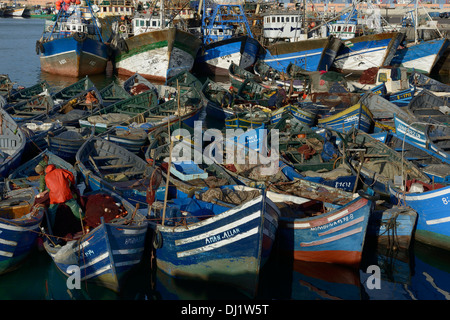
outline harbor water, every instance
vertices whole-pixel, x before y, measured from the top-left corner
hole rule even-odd
[[[257,298],[269,301],[337,300],[450,300],[450,253],[415,242],[409,252],[398,252],[394,250],[382,254],[369,247],[365,248],[363,262],[358,271],[333,265],[289,261],[277,253],[276,249],[265,267],[261,272]],[[0,276],[0,300],[195,300],[199,301],[214,300],[248,300],[248,297],[232,288],[203,281],[181,280],[172,278],[158,271],[150,251],[146,252],[145,259],[130,275],[122,291],[118,293],[90,284],[82,283],[81,289],[68,289],[66,278],[56,267],[46,252],[36,249],[25,263],[17,270]],[[0,74],[8,74],[13,81],[22,86],[31,86],[43,79],[53,86],[64,87],[78,80],[42,73],[40,69],[39,59],[35,49],[36,40],[40,38],[45,21],[40,19],[8,18],[0,18]],[[113,81],[121,81],[109,72],[104,75],[90,77],[99,89]]]

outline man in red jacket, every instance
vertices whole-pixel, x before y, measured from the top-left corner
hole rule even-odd
[[[46,185],[49,190],[49,194],[50,204],[48,210],[51,225],[53,228],[59,204],[64,203],[71,209],[74,216],[80,219],[84,218],[84,214],[76,200],[74,198],[72,193],[71,186],[75,186],[75,180],[73,175],[70,171],[60,168],[56,168],[53,164],[49,164],[45,169],[45,181]]]

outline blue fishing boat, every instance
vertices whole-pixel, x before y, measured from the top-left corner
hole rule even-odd
[[[380,33],[358,36],[344,41],[344,45],[338,51],[333,63],[334,68],[341,72],[362,72],[370,68],[376,67],[378,68],[387,65],[389,65],[394,56],[397,49],[404,37],[404,33],[398,32],[388,32],[384,33]]]
[[[396,134],[401,138],[419,147],[432,151],[439,158],[444,162],[449,163],[450,161],[450,154],[438,147],[428,135],[428,128],[420,123],[415,123],[410,124],[406,121],[397,116],[394,116],[395,130]]]
[[[79,237],[72,240],[65,238],[63,243],[57,241],[51,232],[47,232],[44,247],[47,252],[60,271],[68,277],[73,273],[75,267],[79,267],[81,281],[89,281],[108,288],[116,292],[120,292],[124,279],[131,269],[140,263],[144,252],[144,248],[148,225],[144,216],[139,213],[136,208],[117,194],[101,191],[85,195],[87,204],[93,195],[103,195],[112,197],[113,205],[120,205],[119,216],[107,221],[101,216],[99,225],[92,229],[84,228]],[[86,217],[90,213],[86,212]]]
[[[284,72],[287,72],[289,66],[293,64],[307,71],[316,71],[329,70],[341,45],[342,41],[330,35],[330,37],[321,39],[309,39],[292,42],[278,42],[268,45],[260,58],[265,63],[276,70]]]
[[[114,143],[99,137],[92,136],[81,146],[76,155],[76,163],[88,187],[94,190],[108,190],[117,194],[133,204],[146,205],[146,192],[153,169],[147,165],[146,161],[124,148]]]
[[[161,209],[152,212],[159,221],[150,221],[150,227],[156,232],[152,243],[156,249],[157,267],[172,277],[196,279],[223,283],[238,288],[251,297],[255,297],[258,289],[258,282],[261,269],[265,264],[272,250],[278,225],[279,211],[276,206],[261,190],[236,186],[225,186],[215,189],[203,190],[197,193],[194,198],[178,198],[167,202],[167,208],[165,212]],[[231,202],[231,192],[237,197],[239,201]],[[211,197],[211,192],[215,192],[216,196]],[[152,207],[156,209],[155,202]]]
[[[414,71],[415,72],[412,72],[409,78],[409,83],[414,86],[416,87],[425,89],[436,92],[450,92],[450,85],[446,84],[445,84],[422,73]]]
[[[10,191],[5,193],[0,201],[0,275],[18,268],[31,251],[35,247],[37,238],[40,234],[40,224],[44,216],[45,209],[42,207],[33,207],[37,191],[32,188],[27,188]]]
[[[20,163],[25,150],[26,142],[26,136],[10,115],[1,107],[6,104],[6,100],[2,97],[0,97],[0,120],[1,118],[0,127],[0,178],[4,178],[8,175],[10,171],[17,167]]]
[[[7,190],[21,189],[26,188],[34,187],[35,189],[39,189],[39,175],[35,171],[35,167],[44,159],[44,155],[48,157],[48,164],[54,164],[57,168],[61,168],[70,171],[74,176],[76,182],[77,180],[77,172],[73,165],[67,162],[51,152],[47,149],[46,149],[40,153],[17,168],[11,172],[5,181],[5,186]]]
[[[280,207],[281,214],[279,230],[280,250],[296,260],[342,264],[352,267],[358,267],[361,261],[367,227],[372,208],[372,203],[376,198],[371,190],[367,194],[359,191],[359,196],[355,198],[352,193],[342,191],[332,188],[323,188],[321,194],[314,195],[311,189],[305,188],[305,184],[300,182],[276,184],[268,188],[273,191],[268,191],[268,197]],[[312,196],[300,197],[295,195],[299,192],[310,193]],[[288,204],[295,203],[294,207]]]
[[[408,111],[412,113],[420,124],[426,126],[427,134],[428,137],[435,146],[439,149],[439,153],[442,155],[446,154],[446,158],[450,156],[450,127],[448,124],[450,121],[448,102],[448,98],[444,96],[438,96],[426,89],[424,89],[412,99],[408,106]]]
[[[404,136],[390,132],[385,142],[388,146],[400,154],[405,159],[413,163],[434,182],[446,184],[450,183],[450,160],[431,150],[420,146],[407,139],[404,139]]]
[[[228,75],[228,69],[231,62],[245,69],[250,69],[256,61],[260,48],[259,42],[254,39],[244,11],[240,4],[229,4],[211,3],[208,7],[205,0],[203,4],[202,26],[201,24],[202,40],[203,44],[198,53],[194,65],[194,69],[203,74]],[[238,35],[238,30],[242,30],[244,34]]]
[[[415,234],[415,239],[422,242],[450,251],[450,229],[447,227],[450,220],[449,214],[450,196],[450,186],[445,186],[441,184],[429,184],[416,180],[408,180],[405,184],[405,191],[402,190],[391,181],[389,184],[389,189],[392,203],[400,203],[408,206],[415,210],[418,216]]]
[[[94,134],[93,130],[89,128],[85,128],[65,127],[66,130],[58,134],[52,135],[48,135],[47,140],[48,145],[48,149],[53,153],[63,159],[71,163],[75,163],[75,157],[77,152],[83,144],[90,136]]]
[[[109,51],[108,47],[103,40],[100,29],[100,24],[93,12],[89,1],[87,1],[87,6],[72,4],[63,4],[53,25],[45,30],[40,40],[36,41],[36,51],[40,58],[41,70],[53,74],[72,77],[77,77],[102,73],[105,71],[107,62],[109,58]]]
[[[358,129],[364,132],[370,132],[374,124],[373,120],[373,116],[371,112],[367,106],[360,102],[361,103],[356,104],[341,111],[339,109],[335,111],[330,114],[322,115],[322,117],[318,119],[318,126],[329,128],[341,132],[346,132],[354,128]]]
[[[389,101],[400,107],[404,106],[408,106],[408,105],[414,96],[416,91],[416,89],[414,86],[410,86],[410,88],[396,92],[388,94],[387,97]]]
[[[419,72],[425,74],[430,74],[432,70],[438,61],[443,55],[450,43],[447,38],[439,38],[441,39],[424,40],[410,43],[406,43],[403,47],[398,48],[390,64],[394,66],[401,66],[407,68],[409,72]]]

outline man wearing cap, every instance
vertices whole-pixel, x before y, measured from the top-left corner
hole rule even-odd
[[[70,171],[60,168],[56,168],[53,164],[49,164],[45,170],[45,181],[46,185],[49,190],[49,194],[50,204],[48,210],[51,226],[53,227],[55,222],[56,214],[59,204],[64,203],[69,207],[76,218],[80,219],[84,218],[84,214],[77,201],[72,193],[71,187],[75,186],[75,180],[74,175]]]
[[[39,174],[40,177],[39,192],[41,192],[45,191],[46,186],[45,181],[45,173],[44,171],[48,164],[49,157],[47,156],[49,155],[44,155],[43,158],[35,168],[36,173]]]

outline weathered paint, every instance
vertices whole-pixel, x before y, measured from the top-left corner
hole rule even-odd
[[[160,81],[164,81],[182,72],[191,70],[193,66],[195,57],[200,45],[200,40],[192,34],[173,28],[157,30],[144,33],[131,37],[126,40],[128,52],[121,52],[116,56],[115,61],[117,72],[122,75],[131,76],[137,72],[145,78]]]

